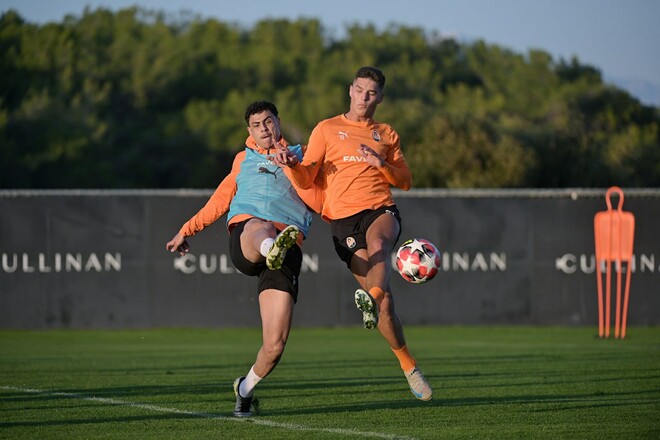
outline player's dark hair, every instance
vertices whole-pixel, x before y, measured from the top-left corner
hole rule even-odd
[[[275,117],[278,117],[278,112],[277,108],[273,103],[266,101],[257,101],[250,104],[247,108],[245,114],[245,121],[249,126],[249,119],[251,115],[259,113],[266,111],[270,111]]]
[[[354,80],[360,78],[367,78],[371,79],[376,82],[377,82],[381,90],[384,89],[386,79],[385,76],[381,70],[375,67],[369,66],[364,66],[359,68],[354,76]]]

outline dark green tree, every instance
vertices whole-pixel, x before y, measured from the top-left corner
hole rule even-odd
[[[214,187],[228,171],[247,134],[242,113],[249,102],[259,99],[273,100],[280,109],[285,136],[291,141],[305,143],[316,122],[347,110],[348,88],[355,70],[362,65],[379,65],[387,74],[386,96],[375,117],[396,127],[418,187],[521,187],[660,186],[660,109],[643,105],[624,91],[604,82],[599,71],[574,59],[557,61],[541,49],[522,54],[482,41],[463,43],[419,28],[390,24],[382,32],[373,25],[348,24],[344,38],[333,38],[318,19],[262,20],[249,29],[185,13],[173,14],[130,7],[117,12],[86,8],[80,16],[68,16],[60,23],[33,25],[11,10],[0,16],[0,188],[143,188]]]

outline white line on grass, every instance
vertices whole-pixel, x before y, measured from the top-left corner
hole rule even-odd
[[[345,429],[333,428],[319,428],[302,425],[270,421],[262,418],[243,418],[229,417],[216,414],[176,409],[154,405],[86,395],[77,393],[59,392],[28,388],[15,387],[11,386],[0,386],[2,390],[19,392],[29,394],[37,394],[47,396],[60,397],[84,400],[108,405],[127,406],[149,411],[182,415],[231,422],[248,423],[282,429],[295,431],[331,433],[359,437],[368,437],[397,440],[414,440],[414,438],[392,434]]]

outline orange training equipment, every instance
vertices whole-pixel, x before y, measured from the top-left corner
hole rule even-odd
[[[635,223],[634,214],[622,210],[624,199],[623,191],[617,185],[608,189],[606,196],[607,211],[598,212],[594,219],[598,298],[599,330],[599,337],[609,337],[610,331],[611,273],[612,262],[615,262],[615,268],[617,279],[616,313],[615,318],[615,338],[625,339],[628,304],[631,276],[631,262],[633,254],[633,247]],[[621,310],[621,275],[623,271],[623,262],[627,262],[625,292],[622,313]],[[606,262],[606,292],[604,302],[602,294],[602,266]],[[617,210],[612,209],[610,198],[614,192],[620,196]],[[605,312],[603,315],[603,301],[605,305]]]

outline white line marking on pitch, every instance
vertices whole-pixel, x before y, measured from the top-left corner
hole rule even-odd
[[[49,391],[45,390],[8,386],[0,386],[2,390],[19,392],[29,394],[37,394],[47,396],[60,397],[76,399],[111,405],[132,407],[144,410],[157,412],[183,415],[231,422],[248,423],[276,428],[286,429],[294,431],[319,432],[339,434],[348,436],[369,437],[396,440],[416,440],[412,437],[402,436],[391,434],[335,428],[318,428],[302,425],[270,421],[259,417],[245,419],[225,416],[210,413],[190,411],[164,407],[148,404],[126,401],[115,399],[91,396],[75,393]]]

